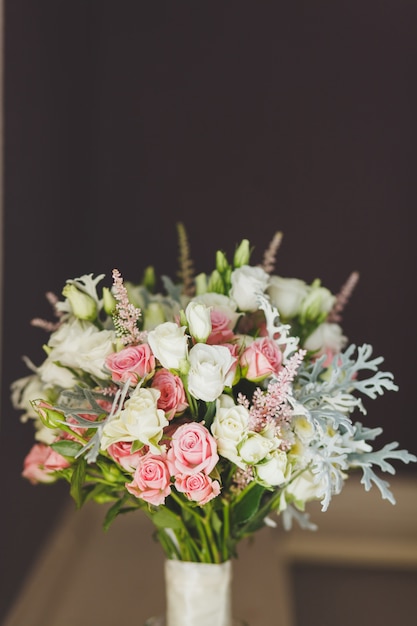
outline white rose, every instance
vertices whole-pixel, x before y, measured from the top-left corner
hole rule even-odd
[[[100,330],[93,324],[86,321],[75,319],[59,326],[61,327],[51,335],[48,345],[52,349],[48,355],[48,361],[52,362],[57,361],[62,365],[71,368],[80,369],[88,373],[97,378],[102,379],[107,377],[104,368],[105,360],[108,355],[114,351],[113,344],[115,340],[115,335],[114,331],[106,330]]]
[[[281,450],[274,450],[264,461],[256,465],[255,472],[258,480],[267,486],[276,486],[282,484],[285,480],[285,474],[287,463],[287,455]]]
[[[163,410],[157,408],[157,401],[160,395],[160,391],[153,388],[144,388],[138,387],[134,392],[130,398],[126,401],[124,409],[104,427],[103,434],[101,441],[101,449],[107,449],[111,444],[123,441],[138,441],[144,445],[147,445],[153,453],[158,454],[161,450],[160,446],[158,445],[163,433],[163,428],[169,424],[166,418]]]
[[[184,364],[187,357],[187,337],[185,334],[185,327],[179,327],[175,322],[164,322],[148,333],[148,342],[155,357],[159,360],[163,367],[169,369],[180,370]]]
[[[211,427],[211,431],[216,440],[218,452],[222,456],[228,459],[243,469],[245,466],[241,459],[237,449],[238,445],[243,439],[248,432],[249,412],[243,405],[236,405],[231,397],[226,395],[222,395],[217,402],[216,413]]]
[[[271,299],[272,304],[276,307],[281,316],[285,318],[291,318],[297,315],[300,310],[301,304],[308,293],[309,287],[304,281],[296,278],[285,278],[274,275],[270,279],[267,291]]]
[[[236,360],[231,354],[228,348],[222,346],[197,343],[190,349],[189,356],[188,389],[193,397],[209,402],[217,399],[222,393],[225,387],[231,386],[234,376],[234,370],[233,366]]]
[[[263,294],[267,287],[270,276],[262,268],[245,265],[234,270],[231,275],[231,285],[230,296],[237,304],[238,308],[242,311],[256,311],[259,307],[259,303],[257,298],[258,294]]]
[[[307,350],[323,352],[328,350],[334,353],[339,353],[345,346],[347,342],[347,337],[343,335],[342,328],[337,324],[324,322],[317,327],[314,331],[305,341],[303,347],[307,349]]]
[[[210,307],[206,306],[203,302],[191,301],[187,306],[185,310],[185,314],[191,336],[198,342],[205,342],[210,334],[212,329],[210,313]]]
[[[243,461],[250,465],[255,465],[262,461],[274,447],[274,441],[265,437],[258,433],[251,433],[239,447],[239,452]]]

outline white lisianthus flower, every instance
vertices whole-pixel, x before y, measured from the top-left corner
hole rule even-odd
[[[309,443],[314,438],[315,434],[314,426],[304,415],[298,415],[292,419],[292,425],[295,435],[305,444]]]
[[[291,481],[286,488],[286,493],[294,498],[296,502],[302,505],[309,501],[321,499],[326,492],[326,485],[324,479],[317,481],[317,476],[313,474],[310,470],[306,470]]]
[[[45,386],[38,374],[35,373],[28,376],[15,380],[11,385],[11,401],[14,409],[24,411],[20,418],[22,422],[26,422],[29,419],[39,419],[39,415],[33,408],[30,401],[45,397]]]
[[[173,322],[165,322],[148,332],[148,342],[155,357],[159,360],[163,367],[168,369],[181,370],[186,360],[188,351],[187,338],[185,334],[185,327],[181,327]]]
[[[50,365],[56,361],[63,366],[84,371],[99,379],[107,378],[104,367],[106,357],[114,351],[115,332],[110,330],[100,330],[92,323],[76,319],[73,319],[63,324],[51,335],[48,345],[50,349],[45,363],[41,365],[38,371],[43,381],[51,383],[52,378]],[[63,377],[69,375],[62,372]]]
[[[239,447],[239,453],[242,460],[249,465],[256,465],[266,457],[275,447],[275,442],[272,440],[263,436],[259,433],[251,433],[243,442]]]
[[[335,323],[322,322],[305,341],[303,347],[311,351],[338,353],[346,346],[347,341],[347,337],[343,335],[342,327]]]
[[[207,339],[212,329],[210,313],[210,308],[203,303],[194,300],[189,302],[185,310],[185,314],[188,324],[189,330],[191,335],[196,341],[204,343]]]
[[[243,463],[238,452],[238,446],[246,435],[248,430],[249,414],[248,410],[242,405],[236,405],[231,397],[224,394],[217,401],[216,413],[211,428],[211,432],[216,440],[218,453],[243,469],[247,466]]]
[[[101,448],[105,450],[112,444],[123,441],[128,442],[139,441],[141,444],[149,446],[151,452],[155,454],[161,454],[161,448],[159,442],[163,433],[163,428],[169,424],[162,409],[157,409],[157,402],[160,395],[160,391],[153,388],[148,388],[136,387],[132,395],[125,403],[124,409],[104,427],[101,443]]]
[[[293,278],[284,278],[279,276],[273,275],[270,279],[267,292],[271,299],[272,304],[276,307],[281,316],[287,319],[295,317],[299,312],[303,301],[307,296],[309,289],[308,285],[301,279]]]
[[[94,321],[96,319],[98,311],[98,305],[95,299],[86,293],[77,288],[76,284],[67,283],[63,289],[62,293],[64,297],[66,297],[70,305],[73,315],[79,319],[90,321]]]
[[[42,382],[47,388],[55,387],[60,387],[63,389],[71,389],[77,382],[75,377],[71,371],[65,367],[58,365],[54,362],[56,358],[56,354],[52,353],[52,357],[46,358],[42,365],[37,369]]]
[[[259,307],[259,303],[257,298],[258,294],[263,294],[267,288],[270,276],[260,267],[255,267],[247,265],[243,265],[232,272],[231,277],[231,284],[230,297],[234,300],[241,311],[256,311]]]
[[[322,287],[319,280],[315,280],[310,287],[308,293],[301,306],[300,315],[303,319],[310,320],[315,320],[318,318],[323,318],[332,308],[336,298],[327,288]]]
[[[189,356],[188,389],[194,398],[203,400],[207,402],[216,400],[222,393],[225,387],[231,386],[234,378],[234,366],[236,359],[227,347],[222,346],[197,343],[190,349]]]
[[[272,453],[268,454],[265,460],[255,466],[255,473],[258,480],[263,484],[267,486],[276,486],[285,482],[285,473],[287,465],[287,454],[281,450],[274,450]]]

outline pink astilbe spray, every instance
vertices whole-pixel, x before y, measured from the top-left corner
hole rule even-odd
[[[264,271],[268,273],[272,273],[275,268],[276,258],[277,251],[280,246],[282,240],[283,234],[282,232],[276,232],[273,237],[268,247],[265,251],[263,257],[263,261],[261,266]]]
[[[255,432],[259,432],[269,425],[273,424],[277,436],[281,436],[281,428],[283,424],[288,422],[292,416],[291,403],[288,401],[292,394],[292,383],[299,367],[306,353],[306,350],[299,350],[290,358],[285,366],[281,368],[276,378],[270,381],[266,390],[257,387],[252,397],[252,401],[249,411],[249,428]],[[240,395],[237,401],[247,407],[249,406],[246,396]],[[285,441],[282,445],[285,447]]]
[[[113,315],[113,320],[116,332],[124,345],[135,345],[139,343],[143,340],[144,334],[138,328],[137,323],[141,315],[141,310],[129,302],[128,294],[121,275],[117,269],[113,269],[112,275],[113,277],[113,294],[117,302],[115,312]]]
[[[342,316],[341,314],[348,302],[359,279],[359,274],[356,270],[350,274],[347,280],[342,287],[340,291],[336,296],[336,299],[332,309],[331,310],[328,315],[327,320],[330,323],[336,323],[342,321]]]
[[[50,305],[52,306],[55,317],[58,318],[56,322],[52,322],[41,318],[35,318],[30,321],[32,326],[41,328],[47,332],[51,333],[55,331],[59,328],[62,323],[63,312],[59,310],[57,306],[59,299],[53,292],[47,292],[45,295]]]

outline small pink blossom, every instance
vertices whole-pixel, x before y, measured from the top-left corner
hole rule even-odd
[[[133,495],[144,500],[153,505],[158,506],[164,503],[171,490],[170,483],[170,475],[165,455],[157,455],[149,452],[140,458],[131,483],[126,483],[126,489]]]
[[[53,450],[47,444],[39,443],[33,446],[27,455],[24,460],[24,466],[22,476],[27,479],[33,484],[54,482],[56,480],[55,471],[69,467],[69,463],[64,457]]]
[[[140,459],[146,452],[144,448],[133,453],[131,452],[132,442],[120,441],[110,445],[107,449],[107,451],[112,458],[124,469],[128,472],[133,474],[136,469]]]
[[[268,337],[265,337],[255,340],[245,349],[241,357],[240,362],[243,376],[249,380],[256,382],[260,381],[267,377],[278,373],[282,364],[282,354],[276,342]]]
[[[180,425],[172,436],[171,445],[167,457],[170,470],[172,475],[183,474],[188,475],[203,472],[208,475],[212,471],[219,459],[216,442],[214,438],[209,432],[206,427],[199,423],[192,422]]]
[[[141,378],[149,376],[155,368],[155,358],[148,344],[144,343],[139,345],[131,346],[124,348],[118,352],[110,354],[106,359],[106,365],[111,372],[113,382],[125,382],[129,379],[132,384],[136,385]]]
[[[203,472],[190,475],[176,475],[175,486],[178,491],[184,493],[189,500],[196,502],[201,506],[205,504],[215,497],[219,495],[220,491],[220,485],[217,480],[213,480]]]
[[[159,390],[161,392],[157,402],[157,408],[164,411],[167,419],[170,420],[176,415],[181,414],[188,406],[188,405],[183,384],[179,376],[175,375],[168,370],[163,368],[156,372],[152,380],[151,386]]]

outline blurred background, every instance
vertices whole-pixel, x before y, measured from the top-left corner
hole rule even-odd
[[[23,459],[34,441],[31,424],[23,425],[9,403],[10,382],[28,373],[21,357],[40,363],[45,332],[29,325],[33,317],[52,318],[44,293],[51,291],[59,295],[66,279],[88,273],[105,273],[110,286],[111,270],[117,266],[126,280],[139,281],[146,266],[152,263],[158,273],[176,277],[178,253],[176,223],[185,223],[196,271],[211,271],[216,248],[232,255],[236,244],[247,237],[255,248],[251,261],[258,262],[276,230],[284,234],[277,261],[276,273],[309,281],[318,278],[333,291],[338,291],[352,270],[360,271],[360,280],[344,315],[343,328],[352,343],[372,343],[376,355],[384,356],[386,369],[393,372],[400,389],[368,404],[367,425],[385,428],[378,444],[394,441],[417,454],[415,402],[415,347],[416,206],[417,4],[412,0],[342,0],[194,2],[185,0],[150,2],[95,0],[3,0],[3,199],[2,394],[0,423],[1,529],[0,620],[17,598],[25,577],[57,525],[69,500],[66,484],[33,487],[20,477]],[[397,475],[416,479],[415,466],[398,465]],[[307,568],[299,570],[298,586],[311,574]]]

